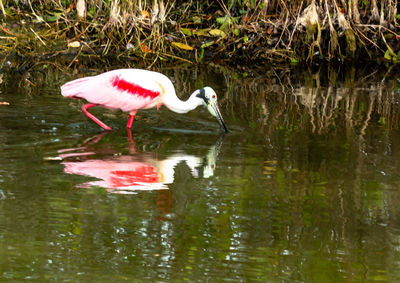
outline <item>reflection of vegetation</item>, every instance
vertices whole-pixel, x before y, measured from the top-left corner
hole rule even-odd
[[[293,76],[286,71],[268,71],[264,73],[241,79],[235,79],[229,75],[225,75],[228,88],[226,94],[222,96],[224,100],[223,107],[233,115],[248,121],[249,125],[261,123],[264,127],[258,129],[270,130],[284,127],[291,130],[310,127],[313,132],[320,133],[338,130],[343,127],[349,129],[353,129],[358,133],[365,134],[365,130],[371,120],[379,120],[384,126],[389,128],[398,127],[398,107],[397,109],[398,97],[394,94],[399,90],[395,86],[396,78],[391,78],[389,74],[383,75],[376,70],[358,69],[351,67],[339,73],[333,68],[329,67],[315,71],[311,74],[306,72]]]

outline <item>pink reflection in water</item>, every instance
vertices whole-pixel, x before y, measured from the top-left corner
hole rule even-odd
[[[104,154],[104,152],[97,152],[93,149],[92,145],[97,143],[106,133],[102,133],[94,138],[84,146],[76,148],[70,148],[59,150],[59,158],[63,160],[64,170],[65,173],[85,176],[97,178],[99,180],[89,181],[77,186],[81,188],[101,187],[106,188],[109,192],[129,194],[144,190],[157,190],[168,189],[168,184],[174,183],[174,175],[176,166],[183,162],[189,167],[194,178],[201,177],[208,178],[214,174],[215,166],[215,162],[221,143],[221,138],[214,147],[213,145],[206,155],[201,157],[190,155],[180,152],[172,154],[164,160],[159,160],[148,153],[136,153],[134,141],[129,136],[130,142],[129,148],[131,155],[119,155],[111,150],[112,146],[107,146],[107,157],[95,158],[98,155]]]
[[[111,160],[100,160],[94,159],[75,162],[63,162],[65,167],[64,172],[70,174],[74,174],[94,177],[101,180],[95,181],[91,181],[80,185],[79,187],[85,188],[89,188],[93,186],[97,186],[107,188],[113,190],[143,190],[166,189],[165,183],[163,182],[162,175],[156,167],[144,162],[138,162],[134,160],[130,160],[130,156],[121,156],[117,159]]]

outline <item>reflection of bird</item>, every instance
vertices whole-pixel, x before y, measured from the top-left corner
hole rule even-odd
[[[214,175],[217,157],[221,148],[223,135],[218,140],[215,145],[210,147],[206,156],[198,156],[187,154],[182,151],[176,151],[162,160],[154,157],[153,154],[142,152],[140,153],[136,152],[134,140],[130,140],[130,155],[120,155],[109,143],[104,147],[95,146],[107,132],[104,132],[88,140],[83,146],[75,148],[68,148],[60,150],[58,157],[49,157],[45,160],[63,160],[64,172],[70,174],[88,176],[97,178],[98,180],[87,182],[79,185],[79,187],[88,188],[95,186],[106,188],[109,192],[120,193],[133,193],[140,190],[153,190],[168,189],[168,184],[172,184],[174,180],[175,171],[178,164],[185,163],[190,170],[193,177],[198,178],[208,178]],[[107,152],[103,152],[106,147]]]
[[[98,181],[92,181],[79,185],[79,187],[88,188],[95,186],[106,188],[111,192],[124,193],[131,193],[142,190],[151,190],[168,189],[167,185],[173,183],[175,170],[176,166],[184,160],[191,170],[193,175],[197,177],[197,172],[196,167],[201,166],[201,158],[189,155],[181,154],[177,154],[169,157],[165,160],[159,161],[147,154],[136,154],[133,156],[125,155],[119,156],[115,156],[102,159],[89,159],[78,161],[65,161],[61,164],[65,165],[64,173],[88,176],[98,178]]]
[[[171,110],[178,113],[185,113],[192,110],[201,105],[206,106],[210,113],[216,117],[224,133],[228,131],[218,107],[216,94],[212,88],[206,87],[194,91],[187,101],[181,101],[176,95],[174,87],[171,81],[163,74],[146,70],[136,69],[120,69],[111,71],[95,76],[81,78],[67,83],[61,86],[62,95],[69,98],[86,99],[89,103],[82,106],[83,113],[107,131],[112,129],[105,124],[87,110],[94,106],[99,106],[110,109],[119,109],[130,113],[127,128],[131,128],[135,115],[139,109],[147,109],[164,105]]]

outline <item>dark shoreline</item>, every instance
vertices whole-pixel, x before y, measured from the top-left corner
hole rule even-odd
[[[342,1],[311,0],[307,1],[294,1],[290,5],[284,1],[268,1],[232,2],[230,8],[221,2],[166,2],[159,0],[140,8],[136,5],[129,5],[130,1],[77,1],[85,4],[83,10],[68,1],[27,1],[7,1],[2,8],[3,14],[0,30],[0,46],[2,54],[19,56],[25,58],[48,58],[61,54],[78,58],[85,56],[143,61],[147,65],[152,65],[158,62],[182,62],[195,64],[216,60],[230,65],[241,64],[290,64],[322,62],[337,62],[382,61],[396,63],[400,61],[399,11],[394,7],[395,1],[385,1],[386,4],[372,2],[367,5],[359,0],[358,6]],[[381,11],[380,18],[376,18],[376,9]],[[196,4],[203,6],[201,11]]]

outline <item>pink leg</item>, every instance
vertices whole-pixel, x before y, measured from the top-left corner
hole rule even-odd
[[[131,111],[130,114],[127,125],[127,127],[126,125],[127,129],[131,129],[133,121],[137,112],[138,111]]]
[[[106,130],[112,130],[112,128],[111,128],[101,121],[99,119],[89,112],[88,113],[88,109],[89,109],[93,107],[98,105],[97,104],[91,103],[90,103],[82,106],[81,108],[84,114],[91,119],[101,127]]]

